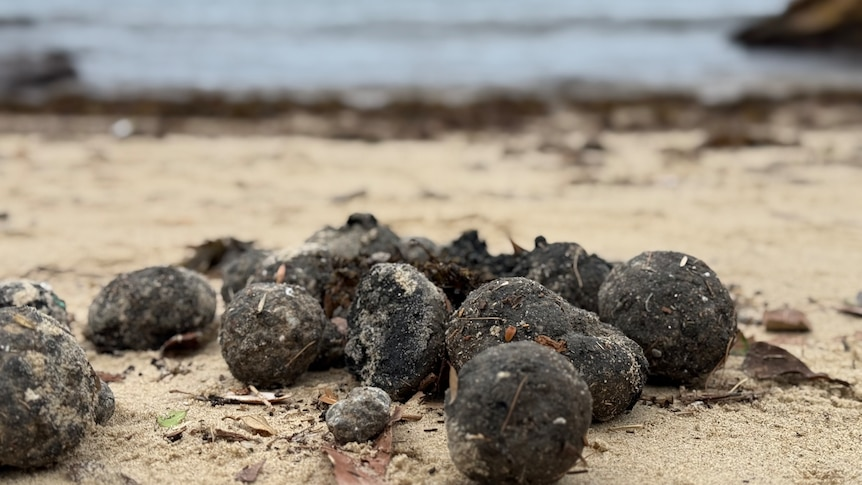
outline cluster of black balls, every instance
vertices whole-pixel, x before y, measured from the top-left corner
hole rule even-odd
[[[292,385],[306,370],[345,365],[372,397],[382,392],[395,401],[404,401],[418,391],[440,392],[451,382],[445,399],[450,454],[459,470],[474,479],[489,482],[545,483],[561,477],[580,456],[589,422],[610,420],[635,405],[647,379],[696,386],[721,362],[736,329],[733,301],[711,268],[695,257],[668,251],[646,252],[625,263],[611,264],[574,243],[549,243],[539,236],[532,251],[518,248],[511,254],[491,255],[474,230],[441,247],[424,238],[402,239],[370,214],[353,214],[341,228],[328,227],[312,235],[302,247],[282,252],[249,248],[222,266],[224,311],[217,331],[221,352],[232,374],[243,382],[267,389]],[[101,351],[158,348],[174,335],[209,329],[215,320],[216,294],[204,277],[183,268],[163,266],[120,275],[102,290],[91,305],[85,335]],[[331,427],[343,441],[368,433],[350,434],[350,414],[338,409]],[[37,287],[27,291],[43,299],[43,310],[57,311],[56,302]],[[358,403],[365,414],[385,404]]]

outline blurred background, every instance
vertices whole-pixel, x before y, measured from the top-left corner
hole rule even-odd
[[[0,0],[0,96],[15,105],[44,103],[53,96],[75,94],[95,99],[152,98],[176,99],[191,93],[214,93],[234,99],[252,95],[265,98],[314,99],[324,96],[360,106],[381,105],[395,96],[462,101],[490,91],[536,95],[546,93],[574,98],[614,97],[624,93],[687,93],[707,102],[726,101],[753,94],[784,95],[813,90],[858,91],[862,86],[861,40],[862,2],[853,0],[799,0],[788,10],[789,0],[415,0],[407,2],[390,0],[125,0]]]

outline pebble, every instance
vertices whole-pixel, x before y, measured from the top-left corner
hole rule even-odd
[[[484,351],[464,365],[459,374],[457,387],[447,390],[445,405],[447,439],[450,457],[458,470],[465,475],[482,483],[509,483],[540,484],[551,483],[561,478],[579,460],[591,419],[592,400],[588,387],[570,361],[552,350],[532,342],[518,342],[497,346]]]
[[[69,329],[48,315],[29,307],[0,307],[0,397],[0,461],[0,465],[24,468],[51,466],[64,454],[77,447],[95,422],[106,423],[113,413],[113,395],[108,385],[99,379]]]
[[[384,430],[389,421],[389,411],[391,400],[388,394],[381,389],[374,387],[357,387],[350,391],[347,397],[334,403],[327,411],[325,416],[326,424],[338,443],[343,444],[350,442],[364,442],[374,439]]]
[[[100,291],[90,306],[85,336],[102,352],[126,349],[140,350],[160,348],[166,341],[175,335],[202,330],[214,321],[217,295],[205,278],[194,272],[183,268],[168,266],[155,266],[119,275]]]

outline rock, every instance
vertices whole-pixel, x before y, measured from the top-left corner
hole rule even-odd
[[[447,390],[445,406],[447,438],[450,457],[460,472],[482,483],[509,483],[546,484],[560,479],[580,458],[590,421],[592,402],[587,386],[570,361],[553,351],[532,342],[518,342],[489,348],[464,365],[459,374],[457,387]]]
[[[759,21],[742,29],[734,34],[734,40],[749,46],[769,46],[813,48],[836,48],[857,49],[862,46],[862,0],[794,0],[782,14]]]
[[[65,84],[70,87],[78,85],[78,74],[73,56],[70,52],[63,50],[52,50],[42,53],[32,53],[20,54],[0,58],[0,94],[5,95],[25,91],[38,91],[60,87]]]
[[[674,383],[698,384],[721,363],[736,332],[736,318],[734,304],[729,294],[712,269],[699,259],[681,253],[668,251],[644,252],[626,263],[614,267],[599,292],[600,317],[612,324],[641,346],[648,361],[651,376]]]
[[[263,250],[249,249],[239,255],[223,266],[222,271],[223,284],[220,292],[223,300],[226,304],[230,302],[234,295],[247,285],[251,283],[254,276],[257,272],[263,269],[262,264],[266,258],[270,256],[271,252]]]
[[[380,387],[396,401],[407,399],[415,393],[424,379],[439,371],[444,349],[444,325],[447,318],[445,295],[422,274],[410,265],[398,263],[383,263],[373,266],[360,282],[348,316],[348,340],[345,350],[348,369],[359,379],[362,385]]]
[[[343,444],[350,442],[363,442],[371,440],[378,436],[385,428],[389,420],[389,411],[391,400],[388,394],[381,389],[374,387],[359,387],[352,389],[347,398],[337,401],[326,412],[325,419],[328,427],[338,443]]]
[[[606,421],[629,409],[637,402],[647,378],[647,362],[639,346],[613,327],[600,321],[596,314],[574,307],[556,293],[529,279],[516,277],[495,280],[472,292],[452,318],[447,329],[446,344],[449,362],[455,369],[459,369],[484,350],[509,342],[533,341],[555,349],[571,361],[587,383],[593,398],[593,420]]]
[[[541,236],[535,240],[535,249],[521,257],[513,272],[514,275],[529,278],[558,293],[566,300],[577,307],[594,312],[598,312],[598,291],[611,269],[611,265],[596,255],[587,253],[581,246],[575,243],[549,243]]]
[[[84,335],[102,352],[125,349],[141,350],[158,348],[174,335],[202,330],[213,322],[216,308],[216,294],[205,278],[183,267],[157,266],[119,275],[99,292],[89,308],[88,325]]]
[[[362,256],[370,256],[376,253],[381,252],[391,255],[400,253],[401,239],[387,226],[380,225],[372,214],[356,213],[350,215],[345,225],[338,228],[327,227],[317,232],[307,239],[306,242],[321,245],[328,249],[333,256],[343,259],[352,259]]]
[[[52,317],[58,322],[66,327],[70,327],[70,323],[65,302],[59,298],[48,283],[25,280],[6,280],[0,282],[0,307],[23,306],[28,306],[36,309]]]
[[[276,388],[290,385],[306,371],[319,354],[326,326],[328,322],[318,301],[301,286],[270,283],[254,283],[240,291],[225,309],[219,334],[219,340],[222,354],[233,376],[244,383],[264,388]]]
[[[0,307],[0,397],[0,461],[0,465],[27,468],[48,466],[54,463],[64,454],[77,447],[94,422],[105,423],[113,413],[113,396],[107,386],[100,381],[69,329],[48,315],[29,307]]]

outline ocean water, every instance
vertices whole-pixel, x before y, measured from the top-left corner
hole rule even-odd
[[[108,95],[190,89],[236,93],[304,93],[372,91],[443,92],[473,92],[492,88],[531,90],[563,86],[622,87],[690,91],[709,98],[725,98],[752,91],[771,91],[804,87],[862,87],[862,63],[813,55],[745,51],[728,40],[731,32],[753,19],[783,10],[786,0],[334,0],[0,0],[0,19],[16,20],[0,26],[0,56],[65,48],[73,54],[82,81],[91,91]]]

